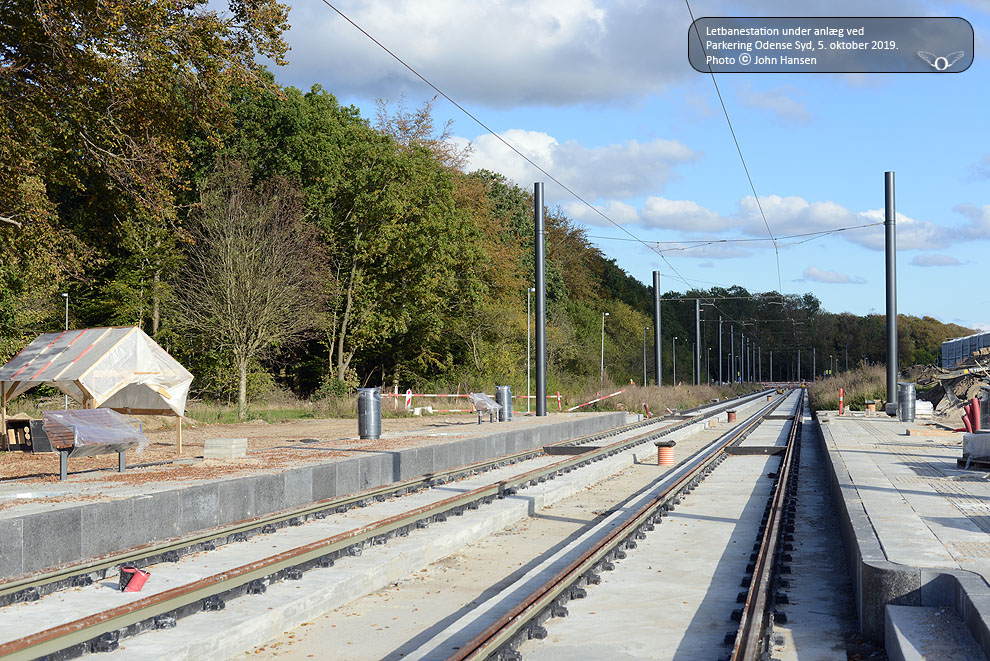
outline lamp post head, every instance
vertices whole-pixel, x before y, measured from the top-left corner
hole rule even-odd
[[[61,292],[61,296],[67,299],[69,295],[67,292],[63,292],[62,294]]]
[[[603,317],[607,317],[611,315],[609,314],[611,313],[605,312],[603,313]]]
[[[534,288],[528,288],[528,292],[533,293],[537,292],[536,291],[536,289]]]

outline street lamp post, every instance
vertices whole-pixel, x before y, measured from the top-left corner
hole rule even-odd
[[[65,301],[65,323],[64,327],[66,332],[68,329],[68,322],[69,300],[69,295],[66,291],[61,294]],[[66,393],[64,396],[64,409],[68,409],[68,397]]]
[[[528,288],[527,291],[527,413],[530,413],[531,399],[531,393],[530,389],[531,379],[531,324],[530,320],[531,310],[531,294],[536,292],[535,288]]]
[[[646,332],[651,328],[645,325],[643,333],[643,380],[642,384],[644,388],[648,385],[647,380],[647,364],[646,341]]]
[[[600,390],[599,395],[602,389],[603,391],[604,371],[604,340],[605,318],[611,315],[607,312],[604,312],[602,316],[601,346],[601,358],[600,381]]]
[[[672,385],[675,386],[677,385],[676,376],[676,340],[679,338],[675,335],[672,340],[672,358],[673,376]]]

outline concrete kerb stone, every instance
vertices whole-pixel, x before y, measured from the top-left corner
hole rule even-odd
[[[830,430],[825,425],[817,425],[826,458],[833,500],[840,517],[840,529],[850,574],[861,632],[868,641],[880,645],[884,645],[886,628],[886,605],[921,606],[951,606],[966,624],[985,654],[990,658],[990,587],[979,574],[963,570],[913,567],[888,561],[853,481],[836,447]]]
[[[468,438],[432,446],[380,453],[294,469],[271,475],[260,475],[193,485],[108,502],[73,505],[0,520],[0,579],[108,553],[142,543],[162,540],[279,511],[300,504],[342,496],[402,479],[407,479],[526,449],[538,448],[553,441],[596,432],[625,422],[625,414],[615,413],[523,429],[500,431],[487,437]]]

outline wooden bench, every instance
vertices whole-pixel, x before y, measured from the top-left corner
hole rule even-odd
[[[118,470],[124,473],[126,466],[126,451],[147,443],[140,422],[109,409],[108,408],[55,411],[45,411],[43,428],[52,449],[60,454],[60,480],[67,480],[67,466],[69,458],[95,456],[114,453],[118,453]]]

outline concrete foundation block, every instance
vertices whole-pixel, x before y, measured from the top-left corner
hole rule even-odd
[[[310,467],[303,467],[284,472],[284,499],[285,507],[292,507],[302,505],[313,502],[313,469]]]
[[[207,528],[214,527],[219,524],[219,483],[188,487],[180,492],[180,505],[178,521],[180,533],[202,530]]]
[[[952,659],[962,661],[975,661],[985,658],[966,626],[948,607],[915,607],[888,605],[886,609],[885,650],[890,661],[922,661],[928,659]]]
[[[73,561],[82,557],[82,544],[81,540],[82,520],[81,508],[77,507],[39,513],[23,519],[22,569],[26,572],[38,570]]]
[[[5,576],[18,575],[24,571],[22,554],[23,544],[23,519],[11,519],[9,520],[0,520],[0,575]]]
[[[336,495],[340,496],[348,494],[354,493],[360,490],[360,466],[358,458],[352,458],[337,462],[336,479]]]
[[[314,501],[324,500],[335,497],[337,493],[336,478],[338,462],[334,462],[313,467],[311,472],[312,478],[312,494]]]
[[[91,557],[101,554],[105,548],[125,548],[146,542],[142,530],[144,521],[136,521],[133,516],[133,504],[131,499],[85,505],[80,508],[81,553],[83,557]]]
[[[219,484],[218,498],[219,502],[219,518],[227,522],[238,521],[253,517],[258,512],[255,502],[255,492],[252,478],[240,478],[242,479],[227,480]]]

